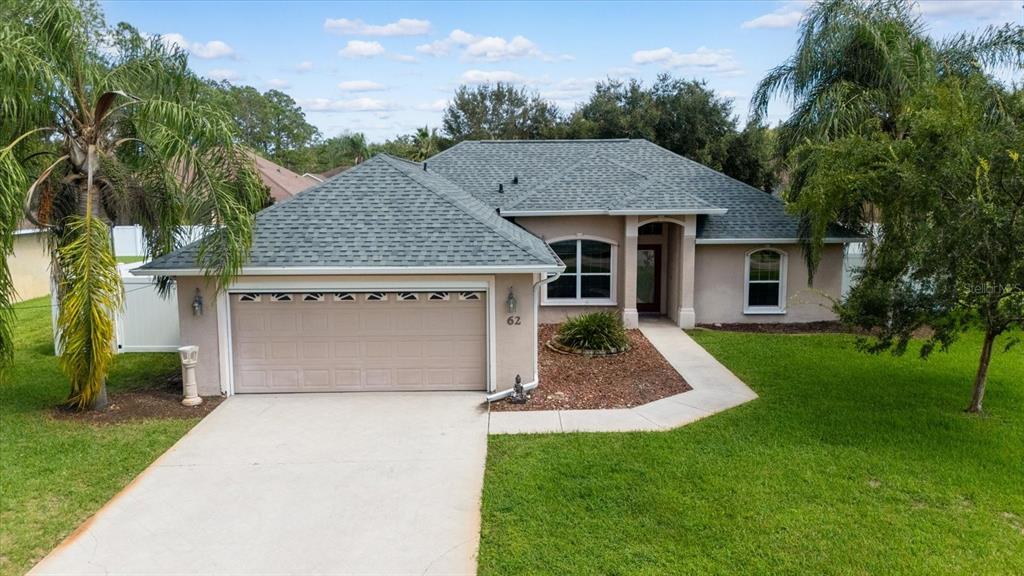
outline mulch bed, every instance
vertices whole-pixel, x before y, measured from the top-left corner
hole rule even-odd
[[[794,323],[732,323],[698,324],[698,328],[721,331],[757,333],[784,334],[842,333],[853,333],[852,329],[839,322],[833,321],[820,321],[818,322]]]
[[[526,404],[518,405],[503,401],[491,403],[491,411],[510,411],[629,408],[692,389],[639,330],[627,330],[631,343],[631,349],[620,354],[606,356],[588,357],[572,354],[561,354],[544,346],[556,333],[558,325],[541,325],[538,330],[539,342],[539,365],[540,385],[531,392],[531,398]]]
[[[150,419],[180,419],[201,418],[207,415],[224,400],[221,396],[204,397],[201,405],[193,407],[186,407],[181,404],[182,394],[180,373],[168,377],[156,387],[143,389],[110,393],[108,408],[98,411],[77,411],[61,406],[52,409],[52,417],[59,420],[70,420],[103,425]]]

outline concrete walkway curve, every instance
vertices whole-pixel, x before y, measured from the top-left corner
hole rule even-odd
[[[631,408],[616,409],[489,412],[489,434],[652,431],[673,429],[755,399],[758,395],[671,321],[660,319],[640,319],[640,331],[681,375],[693,390]]]

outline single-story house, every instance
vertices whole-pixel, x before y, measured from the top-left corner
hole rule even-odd
[[[134,273],[171,276],[177,281],[182,343],[200,346],[198,374],[201,394],[379,390],[508,390],[518,376],[529,387],[537,383],[537,324],[557,322],[585,310],[619,310],[627,327],[637,327],[640,314],[665,315],[685,329],[699,323],[820,321],[834,319],[828,298],[841,295],[844,243],[857,239],[839,230],[830,238],[812,288],[798,246],[798,222],[774,197],[643,139],[560,141],[466,141],[418,164],[381,154],[258,214],[251,257],[229,289],[219,293],[196,266],[196,246],[187,246],[136,269]]]

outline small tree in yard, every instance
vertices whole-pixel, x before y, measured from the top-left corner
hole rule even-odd
[[[870,351],[905,351],[912,334],[920,328],[931,328],[932,334],[921,350],[923,356],[950,345],[961,332],[981,326],[984,338],[969,412],[981,412],[988,368],[997,337],[1024,324],[1024,134],[1012,126],[987,120],[983,95],[950,82],[921,97],[929,102],[929,107],[909,115],[903,127],[909,135],[903,139],[850,137],[802,149],[804,160],[796,177],[805,179],[807,193],[794,205],[817,221],[827,218],[838,199],[866,193],[875,208],[883,234],[872,247],[858,282],[837,309],[846,323],[876,332],[877,338],[861,343]],[[1009,351],[1019,338],[1013,335],[1005,344]]]
[[[188,69],[186,55],[155,40],[101,51],[96,23],[71,0],[29,0],[0,4],[0,254],[0,357],[11,359],[14,290],[8,264],[15,229],[24,218],[46,231],[52,251],[52,270],[59,292],[59,328],[64,343],[60,363],[70,382],[69,404],[80,409],[105,405],[105,382],[112,360],[113,316],[121,304],[123,289],[112,248],[110,226],[126,219],[143,225],[151,257],[166,254],[180,243],[179,224],[207,224],[212,229],[200,246],[199,266],[225,284],[240,268],[250,250],[252,217],[264,203],[267,192],[246,155],[235,144],[235,131],[228,115],[202,101],[203,85]]]
[[[925,326],[933,331],[921,350],[923,356],[947,347],[965,330],[981,328],[985,336],[968,412],[981,412],[988,370],[997,339],[1010,331],[1005,347],[1009,351],[1020,337],[1012,333],[1024,323],[1024,147],[1020,116],[1010,104],[1021,99],[988,76],[986,66],[1001,66],[1018,71],[1024,63],[1024,31],[1012,24],[936,41],[930,38],[908,2],[885,0],[866,2],[831,0],[816,3],[803,18],[797,52],[762,81],[753,98],[755,116],[764,112],[772,95],[785,94],[794,100],[794,113],[780,128],[781,148],[792,171],[786,197],[793,212],[801,217],[808,267],[813,274],[832,223],[875,234],[857,284],[836,308],[844,322],[870,330],[878,337],[860,342],[866,350],[905,352],[912,334]]]

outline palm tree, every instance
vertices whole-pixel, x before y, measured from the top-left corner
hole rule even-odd
[[[355,133],[343,136],[344,144],[345,156],[351,159],[352,163],[356,165],[361,163],[370,157],[371,153],[364,134],[362,133]]]
[[[210,231],[201,242],[199,265],[224,286],[239,270],[250,249],[252,216],[262,206],[267,194],[251,163],[234,143],[234,128],[226,114],[203,101],[201,81],[188,71],[186,54],[153,40],[119,50],[95,45],[94,27],[71,0],[28,0],[0,6],[0,163],[0,250],[4,261],[0,269],[0,353],[9,361],[12,352],[13,286],[6,259],[13,249],[13,231],[24,218],[47,232],[52,256],[52,271],[59,294],[58,328],[64,341],[60,365],[70,381],[69,405],[80,409],[105,405],[105,380],[112,361],[113,316],[121,304],[123,291],[113,252],[110,227],[124,220],[142,225],[153,257],[165,254],[181,244],[180,224],[208,225]]]
[[[909,101],[921,89],[933,85],[947,75],[966,75],[982,71],[987,66],[1020,66],[1024,61],[1024,37],[1019,26],[1008,24],[984,29],[978,34],[963,33],[939,42],[930,38],[916,12],[916,4],[903,0],[826,0],[815,3],[802,19],[796,51],[784,63],[773,69],[760,81],[750,102],[754,122],[762,121],[772,98],[779,96],[788,97],[794,105],[793,114],[780,126],[780,147],[785,154],[803,141],[830,140],[851,134],[879,130],[898,139],[904,137],[900,120],[908,110]]]
[[[436,128],[431,130],[427,125],[422,128],[417,128],[413,141],[415,152],[413,160],[422,161],[432,156],[438,152],[438,140]]]

